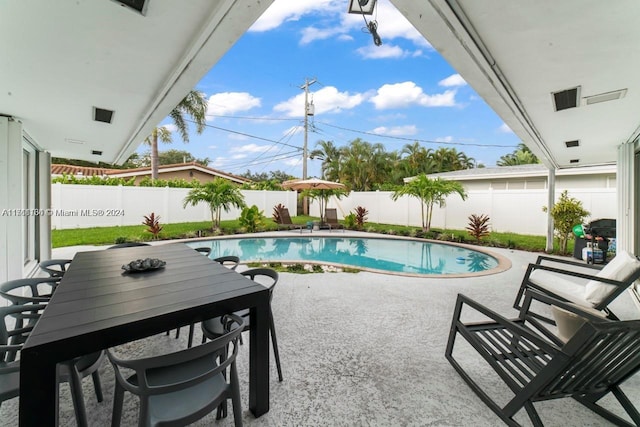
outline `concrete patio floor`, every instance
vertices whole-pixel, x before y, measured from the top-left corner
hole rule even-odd
[[[284,382],[278,382],[274,364],[271,358],[270,411],[256,420],[248,410],[248,349],[242,346],[238,360],[244,425],[256,426],[494,426],[503,424],[473,393],[445,359],[444,354],[456,295],[461,292],[508,317],[515,317],[517,313],[511,306],[527,264],[534,261],[538,254],[504,249],[489,249],[512,260],[512,268],[499,274],[460,279],[404,277],[366,272],[354,273],[282,274],[273,298],[273,309],[283,370]],[[612,425],[571,399],[536,403],[545,426],[603,426]],[[90,426],[110,425],[114,376],[110,365],[106,361],[101,371],[105,401],[96,403],[90,378],[83,380]],[[119,347],[134,357],[185,348],[187,328],[182,328],[180,339],[162,334]],[[461,345],[457,358],[485,381],[489,393],[501,399],[510,397],[509,391],[472,352]],[[67,384],[61,386],[60,426],[74,426],[75,422]],[[12,399],[0,407],[0,425],[16,426],[18,399]],[[126,394],[123,427],[137,424],[137,398]],[[636,375],[623,387],[633,402],[640,402],[640,376]],[[194,425],[233,425],[232,415],[218,422],[212,414]],[[74,251],[88,248],[55,249],[53,257],[67,257]],[[525,413],[516,418],[525,425],[531,425]]]

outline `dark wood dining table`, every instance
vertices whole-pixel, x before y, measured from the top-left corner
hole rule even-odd
[[[19,418],[21,426],[56,426],[58,416],[58,387],[56,379],[56,363],[167,331],[171,329],[246,308],[250,309],[249,380],[249,408],[256,417],[269,411],[269,293],[265,287],[221,265],[182,243],[94,251],[77,253],[21,352]],[[157,258],[166,262],[165,267],[152,271],[129,273],[120,268],[134,259]]]

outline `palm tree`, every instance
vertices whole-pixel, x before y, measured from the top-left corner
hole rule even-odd
[[[244,197],[240,191],[239,187],[229,181],[222,178],[215,178],[214,180],[206,183],[204,185],[192,188],[184,199],[183,208],[189,205],[195,206],[201,202],[207,203],[210,209],[212,222],[212,231],[219,227],[222,208],[227,212],[233,207],[240,209],[245,207]]]
[[[325,141],[321,140],[316,143],[317,148],[312,151],[309,156],[312,159],[318,159],[322,160],[321,168],[322,172],[322,179],[337,181],[340,175],[340,149],[334,145],[333,141]]]
[[[342,148],[340,154],[340,174],[339,181],[345,184],[355,191],[370,191],[378,184],[385,182],[391,168],[388,154],[385,150],[384,146],[380,143],[372,144],[358,138],[350,142],[349,146]]]
[[[191,117],[196,126],[197,133],[200,134],[204,131],[206,123],[207,100],[205,94],[196,90],[191,90],[185,97],[169,114],[181,137],[185,143],[189,143],[188,126],[185,118],[185,114]],[[151,164],[152,180],[158,179],[158,141],[165,143],[172,143],[172,137],[171,132],[165,127],[158,127],[153,129],[152,133],[145,139],[145,143],[151,146]]]
[[[455,193],[459,194],[464,201],[467,196],[462,185],[456,181],[445,180],[441,178],[430,179],[425,174],[421,174],[394,192],[391,197],[395,201],[402,196],[406,195],[417,198],[421,201],[421,209],[422,227],[424,231],[429,231],[433,212],[433,207],[437,202],[440,207],[444,206],[445,200],[448,195]]]
[[[432,159],[432,155],[433,151],[422,146],[417,141],[412,144],[405,144],[400,153],[402,155],[404,155],[403,159],[405,163],[405,172],[406,176],[414,176],[423,173],[427,174],[433,172],[434,167],[434,163]]]
[[[509,154],[500,157],[500,158],[496,163],[497,166],[510,166],[528,164],[535,164],[540,163],[539,159],[535,156],[525,144],[519,143],[516,150]]]

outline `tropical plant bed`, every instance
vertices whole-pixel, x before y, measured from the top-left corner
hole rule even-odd
[[[253,262],[247,264],[248,267],[255,268],[264,267],[273,269],[280,272],[296,273],[300,274],[319,273],[337,273],[341,272],[352,273],[357,273],[361,271],[354,268],[333,266],[332,265],[301,263],[267,263]]]

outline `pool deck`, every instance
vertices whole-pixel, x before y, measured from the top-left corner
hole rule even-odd
[[[492,427],[503,424],[473,393],[445,359],[444,353],[456,296],[462,293],[508,317],[515,317],[517,313],[511,306],[528,263],[534,261],[539,254],[513,250],[490,248],[511,262],[511,268],[496,274],[464,278],[407,277],[367,272],[353,273],[281,274],[272,303],[285,381],[279,384],[272,361],[271,411],[256,420],[248,410],[248,350],[241,348],[238,360],[244,425],[255,426],[456,426]],[[546,426],[605,426],[612,425],[571,399],[535,403]],[[101,370],[105,401],[97,404],[88,379],[84,381],[85,400],[91,426],[107,425],[110,421],[114,379],[111,367],[106,364]],[[183,328],[180,339],[162,334],[129,344],[126,351],[138,355],[184,348],[187,330]],[[458,359],[487,381],[488,390],[500,400],[511,395],[473,353],[461,346]],[[67,386],[61,385],[60,425],[75,425]],[[17,398],[4,403],[0,409],[0,425],[16,425]],[[137,400],[126,394],[123,426],[136,425]],[[640,375],[636,375],[622,387],[633,402],[640,402]],[[54,249],[54,258],[70,257],[77,250],[103,249],[97,246]],[[233,417],[217,421],[211,415],[193,425],[232,426]],[[330,233],[314,232],[313,236],[371,236],[371,234],[334,231]],[[280,232],[264,234],[274,236],[300,236],[299,232]],[[525,425],[530,425],[526,416],[521,413],[515,418]],[[639,317],[638,309],[631,305],[629,315]]]

